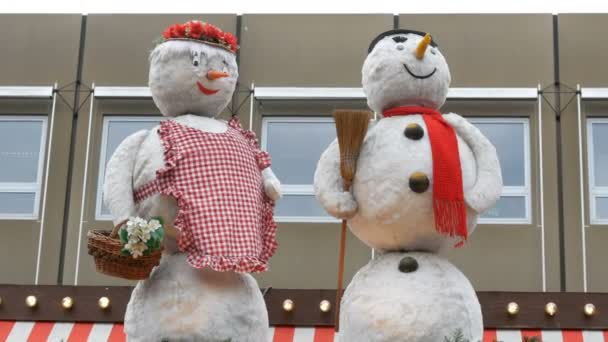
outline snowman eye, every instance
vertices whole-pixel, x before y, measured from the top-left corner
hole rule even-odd
[[[199,61],[195,59],[194,61],[193,59],[193,64],[195,67],[199,66]]]
[[[396,49],[401,51],[404,50],[404,46],[402,44],[398,44],[397,46],[396,44]]]
[[[430,51],[433,55],[437,55],[435,54],[437,53],[435,49],[431,49]]]
[[[402,43],[406,41],[407,41],[407,37],[401,36],[397,36],[392,38],[396,43]]]

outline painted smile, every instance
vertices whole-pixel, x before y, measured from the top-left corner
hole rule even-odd
[[[207,88],[201,83],[197,81],[197,86],[201,93],[205,94],[206,95],[212,95],[218,92],[220,90],[216,90]]]
[[[433,71],[426,75],[419,75],[415,74],[410,70],[406,64],[403,64],[403,65],[408,73],[415,78],[420,79],[425,79],[430,77],[434,75],[437,70],[437,68],[434,68]]]

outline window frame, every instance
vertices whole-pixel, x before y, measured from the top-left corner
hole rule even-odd
[[[160,123],[165,117],[154,115],[128,115],[128,116],[108,114],[104,114],[102,117],[101,143],[98,163],[97,182],[95,200],[95,221],[112,221],[112,215],[104,215],[101,211],[103,203],[103,185],[105,178],[105,173],[106,165],[105,161],[108,153],[107,148],[108,128],[110,121],[136,122],[141,121],[145,122],[152,121],[150,118],[158,118]]]
[[[48,119],[48,115],[44,114],[30,114],[26,115],[0,115],[0,121],[42,121],[40,146],[37,170],[36,181],[31,183],[19,182],[0,182],[0,193],[34,193],[34,203],[32,212],[27,214],[5,213],[0,213],[0,220],[39,220],[42,192],[42,177],[44,172],[47,141]]]
[[[329,116],[277,116],[274,115],[270,116],[262,116],[261,149],[267,152],[268,136],[268,123],[275,123],[333,123],[334,119]],[[341,221],[327,214],[327,216],[281,216],[275,215],[274,219],[277,222],[296,223],[335,223]],[[313,184],[285,184],[281,183],[281,188],[283,196],[288,195],[312,195],[314,198],[314,191]]]
[[[593,131],[592,127],[594,123],[608,124],[608,117],[589,117],[586,119],[587,151],[587,171],[588,183],[587,181],[588,190],[589,212],[590,224],[595,225],[604,225],[608,224],[608,218],[604,219],[597,217],[596,202],[597,198],[608,197],[608,186],[595,186],[595,172],[594,168],[595,164],[595,158],[594,154],[595,150],[593,142]]]
[[[524,134],[524,186],[503,186],[502,192],[500,197],[524,197],[525,201],[525,217],[521,218],[485,218],[480,215],[478,219],[478,224],[520,225],[532,224],[532,198],[531,175],[531,146],[530,141],[531,137],[530,124],[530,117],[501,117],[472,117],[467,119],[470,123],[474,125],[478,123],[514,123],[523,124]]]
[[[500,197],[523,197],[525,202],[525,216],[521,218],[487,218],[479,217],[478,224],[523,225],[532,223],[532,200],[531,171],[530,118],[526,117],[520,117],[516,118],[508,117],[475,117],[466,119],[472,124],[481,123],[515,123],[523,125],[524,135],[524,186],[504,186]],[[303,122],[322,123],[333,122],[333,118],[320,116],[311,117],[289,116],[276,116],[264,116],[262,119],[262,127],[261,148],[266,151],[268,140],[268,123],[284,123]],[[275,221],[280,222],[318,223],[339,222],[339,220],[330,216],[326,217],[314,216],[275,216]],[[314,195],[313,185],[297,184],[282,184],[282,191],[284,195]]]

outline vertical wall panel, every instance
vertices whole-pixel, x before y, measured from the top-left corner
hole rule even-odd
[[[76,76],[81,20],[81,15],[38,15],[0,14],[0,46],[2,46],[0,69],[0,86],[52,86],[56,81],[61,87],[75,81]],[[68,170],[69,148],[72,125],[72,114],[70,108],[58,99],[56,110],[54,136],[50,167],[46,218],[40,260],[39,284],[56,284],[59,266],[66,184]],[[34,282],[40,234],[40,220],[0,220],[0,228],[3,237],[0,252],[0,283],[26,283],[30,284]],[[29,113],[50,114],[51,101],[2,101],[0,103],[0,114]],[[66,91],[64,95],[71,104],[73,93]]]
[[[584,159],[584,170],[582,176],[579,171],[578,134],[578,125],[576,101],[572,101],[562,114],[561,119],[562,136],[561,145],[563,154],[562,163],[563,176],[562,180],[564,195],[566,273],[567,291],[579,291],[583,289],[583,243],[586,247],[588,291],[608,291],[608,276],[605,263],[608,253],[605,244],[608,239],[608,226],[590,225],[589,220],[588,189],[584,189],[584,198],[580,198],[579,178],[584,177],[584,187],[587,188],[588,181],[587,172],[587,158]],[[584,87],[608,87],[608,69],[606,65],[608,58],[608,49],[604,43],[608,25],[608,14],[559,14],[559,54],[561,81],[567,85],[572,86],[579,84]],[[590,115],[608,113],[604,110],[597,111],[591,110],[583,102],[583,146],[586,147],[585,118]],[[582,240],[580,203],[583,199],[586,204],[586,240]],[[562,94],[561,100],[564,107],[573,94]],[[582,155],[586,158],[586,148]]]

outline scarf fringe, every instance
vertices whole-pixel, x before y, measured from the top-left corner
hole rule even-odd
[[[434,199],[434,213],[436,230],[442,234],[448,235],[452,237],[457,236],[461,237],[463,240],[467,240],[468,236],[466,221],[466,208],[464,200],[454,200]]]

